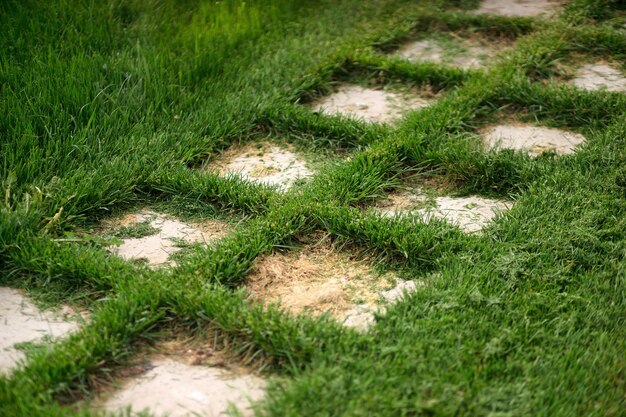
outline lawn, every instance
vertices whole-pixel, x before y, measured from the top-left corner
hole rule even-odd
[[[585,89],[580,74],[606,67],[626,75],[626,8],[621,0],[570,0],[551,13],[532,17],[477,13],[479,0],[244,0],[6,1],[0,5],[0,287],[18,288],[44,310],[70,306],[87,318],[70,335],[23,346],[26,360],[0,376],[0,417],[98,415],[93,405],[128,377],[128,369],[174,340],[191,340],[194,347],[210,344],[229,362],[266,381],[265,393],[252,410],[259,416],[626,416],[626,87]],[[338,270],[357,276],[344,295],[327,303],[327,314],[306,306],[293,310],[280,303],[281,287],[300,288],[298,278]],[[585,142],[561,148],[534,144],[531,150],[487,148],[480,137],[497,124],[562,129]],[[166,266],[112,254],[127,239],[144,239],[165,228],[156,211],[203,232],[167,235],[175,254]],[[398,94],[388,120],[360,118],[325,111],[321,101],[343,91]],[[504,209],[471,233],[434,212],[424,221],[423,210],[454,198],[497,202]],[[389,275],[414,286],[394,303],[372,310],[372,322],[365,330],[345,326],[338,315],[380,293]],[[413,212],[385,214],[381,208],[417,189],[425,196],[411,201]],[[277,174],[273,165],[279,159],[290,169],[288,187],[260,182],[254,178]],[[276,286],[263,291],[260,274],[281,263]],[[408,42],[433,40],[417,59],[406,58]],[[244,152],[237,172],[257,163],[246,176],[226,172],[231,156]],[[123,223],[129,214],[143,212],[133,224]]]

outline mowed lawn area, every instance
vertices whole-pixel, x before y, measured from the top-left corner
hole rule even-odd
[[[626,4],[619,0],[220,0],[5,0],[0,3],[0,417],[129,415],[270,416],[626,416]]]

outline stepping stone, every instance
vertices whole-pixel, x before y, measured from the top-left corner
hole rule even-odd
[[[562,0],[484,0],[474,12],[478,14],[492,14],[506,16],[510,16],[531,17],[543,15],[554,15],[563,4]]]
[[[353,260],[346,254],[333,250],[329,244],[308,245],[298,252],[294,251],[285,254],[277,253],[258,258],[253,269],[247,278],[247,288],[251,299],[268,303],[278,303],[284,309],[295,314],[307,312],[316,317],[327,312],[348,327],[365,330],[375,321],[374,313],[381,310],[380,304],[396,303],[405,293],[414,291],[416,287],[414,282],[398,280],[393,274],[377,275],[373,273],[371,263],[366,260]]]
[[[238,175],[252,182],[275,186],[284,191],[292,187],[297,181],[311,177],[313,173],[297,155],[289,150],[267,143],[262,144],[252,144],[242,147],[235,147],[225,152],[212,163],[207,169],[216,170],[223,175]]]
[[[335,250],[326,242],[313,245],[306,245],[301,250],[284,253],[275,253],[258,258],[251,272],[247,277],[247,289],[252,299],[268,302],[279,302],[282,308],[294,313],[308,312],[316,316],[326,312],[340,319],[345,313],[359,303],[372,302],[378,300],[378,292],[389,287],[392,281],[389,276],[378,276],[372,272],[371,263],[365,260],[359,261],[351,259],[347,254]]]
[[[155,229],[154,233],[143,237],[124,238],[121,245],[110,248],[111,251],[127,260],[146,260],[150,266],[172,266],[176,264],[168,259],[171,255],[181,250],[177,242],[194,243],[211,243],[224,236],[230,227],[226,223],[214,221],[205,222],[201,225],[192,226],[166,215],[150,211],[142,211],[144,212],[127,215],[114,226],[131,226],[147,222],[151,228]]]
[[[460,228],[463,232],[470,233],[478,232],[487,226],[493,221],[497,214],[511,209],[511,203],[506,201],[486,198],[477,196],[461,197],[435,197],[433,206],[423,207],[428,201],[428,197],[418,192],[414,194],[408,193],[390,196],[391,205],[377,210],[381,215],[389,217],[407,214],[422,217],[425,223],[433,219],[439,219],[444,220]]]
[[[579,134],[559,129],[542,127],[513,125],[498,125],[485,130],[483,134],[484,141],[488,149],[511,149],[525,151],[531,156],[535,157],[544,152],[553,152],[559,155],[565,155],[574,153],[579,145],[585,142],[585,137]]]
[[[66,335],[78,328],[78,322],[69,320],[78,314],[65,305],[60,312],[41,311],[19,290],[6,287],[0,287],[0,374],[7,374],[18,366],[19,362],[25,358],[24,353],[16,348],[16,344],[28,342],[40,343],[44,337],[57,338]]]
[[[356,85],[342,84],[335,92],[316,101],[311,107],[314,111],[329,114],[340,114],[349,117],[363,120],[368,122],[387,123],[397,121],[408,111],[427,107],[433,101],[420,97],[386,90],[367,88]]]
[[[601,90],[613,92],[626,92],[626,78],[621,71],[611,66],[604,64],[586,64],[578,70],[577,75],[572,81],[573,85],[579,88],[587,90],[596,91]]]
[[[489,48],[485,46],[475,44],[468,41],[459,41],[459,48],[464,50],[447,51],[437,40],[425,39],[406,44],[399,49],[399,55],[413,62],[420,61],[424,61],[450,65],[466,69],[479,68],[483,68],[486,61],[497,53],[499,48],[493,47]]]
[[[148,411],[158,417],[189,417],[196,416],[203,417],[226,416],[231,406],[235,406],[245,417],[254,415],[250,404],[263,398],[266,384],[264,380],[254,375],[235,373],[223,368],[210,366],[190,365],[168,358],[151,361],[148,372],[125,382],[122,387],[109,398],[103,401],[96,401],[92,408],[114,412],[121,412],[130,407],[133,413]]]

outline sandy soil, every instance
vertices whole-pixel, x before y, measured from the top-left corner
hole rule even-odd
[[[563,4],[562,0],[484,0],[474,12],[480,14],[493,14],[507,16],[517,16],[530,17],[542,15],[554,15]]]
[[[282,308],[297,314],[306,311],[316,315],[328,312],[349,327],[365,330],[374,323],[374,313],[383,309],[385,303],[397,302],[404,294],[415,290],[415,283],[397,279],[393,274],[377,275],[373,273],[370,261],[364,259],[356,260],[324,243],[305,246],[301,251],[284,254],[277,253],[260,258],[247,278],[247,286],[252,298],[266,302],[278,302]]]
[[[524,125],[500,125],[486,128],[482,133],[486,146],[490,149],[498,149],[505,148],[526,151],[532,156],[537,156],[544,152],[554,152],[561,155],[571,154],[575,152],[578,146],[585,142],[585,137],[579,134],[559,129]]]
[[[267,143],[251,144],[244,146],[236,146],[224,152],[208,166],[208,170],[215,169],[223,175],[230,175],[237,174],[250,181],[264,184],[277,186],[284,191],[291,188],[298,179],[305,179],[314,174],[300,158],[292,151]]]
[[[146,210],[139,213],[129,214],[115,224],[106,226],[111,229],[118,227],[127,226],[146,221],[154,228],[159,230],[156,234],[139,238],[132,238],[122,239],[122,245],[111,247],[112,251],[125,259],[132,260],[145,259],[152,266],[174,265],[169,259],[170,255],[180,250],[175,243],[179,240],[189,243],[210,243],[224,236],[230,228],[226,223],[214,221],[206,222],[200,225],[192,226],[165,215]]]
[[[385,90],[368,88],[355,85],[343,84],[335,92],[316,101],[311,106],[314,111],[322,112],[328,114],[340,114],[350,117],[364,120],[368,122],[389,123],[396,121],[402,117],[405,112],[428,106],[432,101],[423,97],[413,96]]]
[[[95,409],[119,412],[130,406],[134,413],[148,410],[156,416],[185,417],[199,416],[206,417],[225,416],[230,407],[234,406],[245,416],[252,416],[250,402],[262,399],[264,395],[265,381],[259,377],[249,374],[243,374],[218,367],[187,364],[179,359],[166,357],[153,359],[147,367],[148,371],[134,378],[127,380],[120,389],[104,401],[97,401],[91,406]]]
[[[37,342],[46,336],[56,338],[65,335],[79,327],[77,321],[69,321],[73,317],[77,317],[77,313],[68,307],[63,307],[59,312],[41,311],[19,290],[0,286],[0,374],[11,372],[25,356],[21,351],[15,348],[15,344],[27,342]]]
[[[621,71],[611,66],[604,64],[588,64],[579,69],[576,76],[572,81],[573,85],[579,88],[593,91],[602,90],[616,92],[626,92],[626,78]]]
[[[376,210],[384,216],[394,216],[408,213],[422,217],[426,223],[434,218],[445,220],[458,227],[466,233],[474,233],[480,231],[490,223],[498,213],[510,209],[511,203],[504,201],[484,198],[479,196],[459,197],[435,197],[433,206],[423,207],[428,198],[418,191],[414,193],[392,194],[389,198],[388,204]]]
[[[380,276],[374,275],[368,262],[351,259],[347,254],[333,250],[329,244],[323,243],[314,245],[307,245],[302,250],[283,253],[274,253],[257,259],[253,269],[247,277],[247,287],[252,297],[267,302],[280,302],[282,307],[296,314],[305,311],[318,315],[328,311],[337,318],[342,318],[348,310],[354,307],[355,301],[375,303],[378,298],[378,292],[392,285],[393,276]]]

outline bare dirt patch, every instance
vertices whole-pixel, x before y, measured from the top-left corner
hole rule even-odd
[[[266,381],[249,370],[226,359],[223,354],[205,346],[201,348],[194,346],[185,347],[176,341],[160,345],[157,352],[143,359],[140,364],[121,371],[119,375],[122,379],[119,389],[103,392],[90,405],[92,409],[119,412],[130,406],[134,414],[146,410],[157,416],[186,417],[197,416],[208,417],[225,416],[234,407],[244,416],[252,416],[251,403],[262,399],[265,393]]]
[[[366,88],[357,85],[341,84],[334,93],[321,98],[312,104],[311,108],[316,111],[328,114],[340,114],[350,117],[364,120],[368,122],[387,123],[393,122],[401,118],[405,112],[426,107],[432,103],[431,99],[399,92],[380,89]]]
[[[553,152],[559,155],[571,154],[575,152],[578,146],[585,142],[585,137],[579,134],[559,129],[524,125],[499,125],[486,128],[482,133],[483,138],[486,145],[489,149],[502,149],[504,148],[525,151],[532,156],[537,156],[544,152]]]
[[[392,274],[376,274],[372,268],[372,260],[364,258],[354,258],[343,252],[333,249],[331,245],[323,241],[305,246],[301,250],[284,253],[275,253],[258,259],[247,279],[247,287],[252,299],[267,302],[277,302],[285,309],[293,313],[309,312],[315,316],[325,313],[329,313],[347,326],[364,330],[374,323],[374,313],[380,310],[380,304],[397,302],[405,292],[414,290],[416,284],[398,279]]]
[[[458,227],[466,233],[476,233],[491,223],[498,213],[508,210],[511,206],[510,202],[476,196],[462,197],[451,197],[443,196],[430,198],[419,190],[414,193],[408,192],[400,194],[393,194],[389,196],[387,202],[375,210],[384,216],[394,216],[407,214],[421,217],[425,223],[434,218],[444,220]]]
[[[11,372],[25,356],[23,352],[16,348],[16,344],[28,342],[41,342],[43,338],[58,338],[78,328],[78,322],[71,318],[77,318],[78,314],[69,307],[65,306],[57,312],[39,310],[22,292],[16,289],[5,287],[0,287],[0,374]]]
[[[576,77],[572,80],[572,84],[579,88],[587,90],[596,91],[601,90],[615,92],[626,92],[626,78],[622,72],[612,66],[605,64],[588,64],[581,67],[577,72]]]
[[[148,236],[123,238],[121,245],[112,247],[111,251],[128,260],[146,260],[152,266],[174,265],[173,261],[169,260],[169,256],[181,250],[179,242],[209,244],[224,236],[229,231],[230,227],[227,223],[212,220],[203,222],[193,226],[166,215],[143,209],[140,213],[131,213],[116,221],[105,223],[104,228],[113,231],[122,227],[129,227],[144,222],[156,231]]]
[[[398,54],[403,57],[411,61],[423,61],[432,62],[450,65],[465,69],[484,68],[487,61],[495,56],[495,54],[504,47],[496,44],[484,44],[474,41],[463,39],[459,39],[457,48],[451,48],[434,39],[424,39],[406,44],[399,49]]]
[[[216,170],[223,175],[240,175],[249,181],[277,186],[284,190],[291,188],[297,180],[309,178],[314,173],[308,168],[306,163],[290,150],[266,142],[249,144],[242,146],[235,146],[225,151],[208,166],[207,170]]]
[[[280,302],[282,307],[296,314],[305,311],[317,315],[328,312],[334,316],[340,318],[357,303],[374,302],[378,299],[378,292],[392,285],[393,276],[378,276],[372,272],[370,263],[366,260],[351,259],[347,254],[335,250],[327,243],[304,246],[302,250],[285,253],[276,253],[259,258],[247,279],[247,288],[253,298],[267,302]]]
[[[484,0],[474,12],[478,14],[493,14],[505,16],[514,16],[531,17],[543,15],[551,16],[556,14],[560,8],[565,3],[561,0]]]

